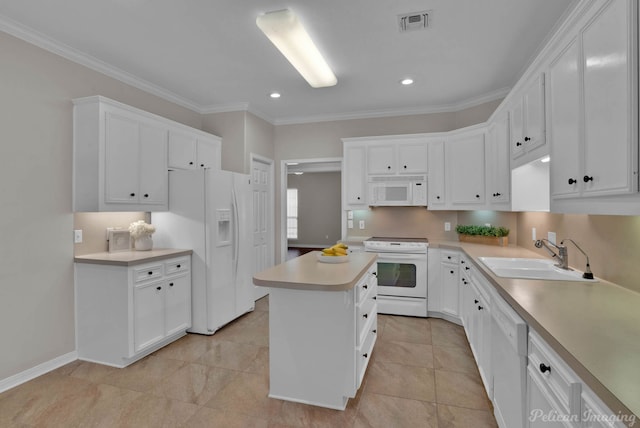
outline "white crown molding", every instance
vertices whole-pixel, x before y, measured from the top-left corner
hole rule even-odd
[[[436,113],[455,112],[480,105],[488,102],[504,98],[510,92],[510,88],[503,88],[484,95],[460,102],[435,106],[427,106],[418,108],[406,109],[389,109],[375,110],[328,115],[307,116],[285,119],[277,119],[272,123],[275,125],[286,125],[345,120],[362,119],[428,114]]]
[[[406,109],[386,109],[322,115],[293,117],[284,119],[275,119],[266,114],[251,107],[248,102],[203,106],[152,83],[53,39],[31,28],[0,14],[0,30],[11,35],[64,58],[156,96],[201,114],[210,114],[239,111],[248,112],[260,118],[273,125],[283,125],[333,121],[415,115],[459,111],[505,97],[509,92],[511,88],[504,88],[473,98],[461,102],[448,104]]]
[[[12,20],[4,15],[0,15],[0,30],[22,40],[76,63],[149,93],[201,114],[201,107],[195,103],[161,87],[145,80],[139,78],[132,74],[106,63],[83,52],[57,41],[31,28]]]

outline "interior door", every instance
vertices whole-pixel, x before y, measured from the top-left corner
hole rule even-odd
[[[253,219],[252,223],[253,231],[253,273],[259,272],[269,267],[273,266],[274,262],[273,249],[274,249],[273,232],[272,208],[273,204],[273,163],[267,160],[257,159],[252,157],[251,167],[253,203]],[[256,300],[268,294],[268,288],[258,286],[254,286],[254,298]]]

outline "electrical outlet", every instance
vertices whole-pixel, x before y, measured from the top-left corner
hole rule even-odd
[[[83,241],[83,231],[81,230],[74,230],[74,243],[82,243]]]
[[[350,229],[353,229],[354,228],[354,224],[353,220],[348,220],[348,226],[346,226]]]
[[[359,229],[365,229],[365,222],[364,220],[360,220],[359,223]]]
[[[550,243],[555,244],[556,244],[556,233],[554,232],[548,232],[548,236],[547,238]]]
[[[489,223],[485,223],[486,228],[487,227],[491,227],[491,224]]]
[[[451,223],[449,222],[445,222],[444,225],[444,231],[451,231]]]
[[[532,241],[536,241],[537,239],[536,232],[536,228],[534,227],[532,227]]]

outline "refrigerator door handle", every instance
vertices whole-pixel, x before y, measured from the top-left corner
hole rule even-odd
[[[238,266],[239,250],[239,222],[238,203],[236,194],[235,189],[232,189],[232,206],[234,218],[232,243],[233,248],[234,268],[234,283],[237,277]]]

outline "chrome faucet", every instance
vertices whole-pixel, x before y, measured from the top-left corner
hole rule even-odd
[[[540,248],[544,248],[551,254],[552,258],[556,258],[560,261],[554,265],[562,269],[569,270],[568,263],[568,254],[567,247],[561,243],[558,245],[553,243],[546,239],[535,240],[535,247]],[[557,249],[557,254],[551,247],[551,246]]]
[[[565,241],[569,241],[585,256],[586,260],[586,267],[582,277],[586,279],[594,279],[594,276],[591,270],[588,256],[587,255],[577,244],[576,242],[569,238],[566,238],[561,241],[561,246]]]

